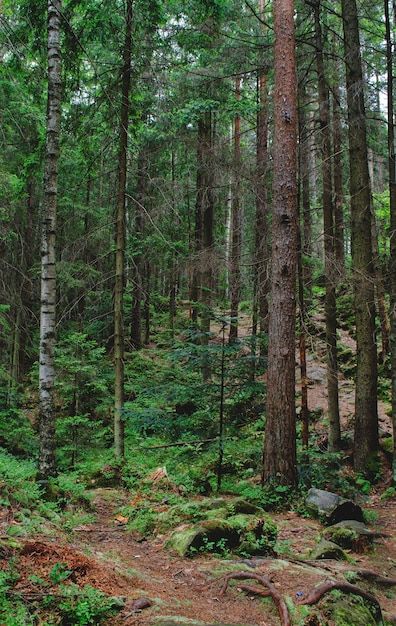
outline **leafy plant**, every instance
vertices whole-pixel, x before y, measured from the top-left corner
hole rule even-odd
[[[3,626],[25,626],[32,623],[29,613],[20,597],[12,593],[12,589],[14,585],[18,580],[18,576],[14,567],[14,560],[10,561],[8,571],[0,570],[0,621]]]

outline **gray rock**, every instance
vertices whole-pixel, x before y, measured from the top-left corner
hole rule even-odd
[[[309,491],[305,501],[307,507],[313,515],[320,518],[324,522],[329,525],[335,524],[343,520],[355,520],[363,523],[363,512],[360,506],[349,500],[343,498],[337,494],[328,491],[312,488]]]

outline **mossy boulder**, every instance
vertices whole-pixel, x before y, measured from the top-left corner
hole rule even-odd
[[[323,540],[312,550],[310,554],[310,558],[314,560],[325,559],[344,560],[348,560],[348,557],[344,550],[337,544],[327,540]]]
[[[372,531],[361,522],[354,520],[343,520],[343,521],[327,528],[322,534],[322,538],[336,544],[345,550],[351,550],[358,553],[364,553],[371,549],[375,538],[378,537],[378,533]]]
[[[325,598],[320,604],[320,608],[323,614],[329,619],[329,623],[339,626],[374,626],[383,623],[376,614],[376,610],[368,605],[360,596],[350,595],[345,596],[336,591],[334,591]]]
[[[176,529],[172,534],[167,544],[168,547],[176,551],[183,556],[199,551],[204,552],[219,552],[236,547],[240,542],[240,538],[238,533],[227,520],[220,519],[211,519],[207,520],[202,520],[196,524]]]
[[[238,553],[245,555],[263,555],[274,554],[274,547],[277,539],[278,531],[276,524],[270,516],[264,513],[257,517],[253,515],[249,515],[240,513],[231,517],[227,520],[238,532],[240,539],[240,544],[238,548]]]
[[[239,553],[247,555],[258,555],[273,554],[273,550],[277,537],[277,526],[269,516],[265,514],[259,517],[245,514],[237,514],[225,519],[219,518],[203,519],[196,523],[179,527],[173,532],[167,543],[167,547],[174,550],[183,556],[197,552],[216,552],[221,553],[227,550],[237,549]]]

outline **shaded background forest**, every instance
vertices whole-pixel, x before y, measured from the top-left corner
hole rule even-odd
[[[194,2],[137,1],[133,2],[127,162],[124,319],[125,339],[125,403],[122,410],[128,451],[150,435],[157,444],[220,437],[220,460],[238,459],[237,444],[222,439],[251,428],[251,456],[237,462],[259,468],[264,420],[271,235],[273,129],[273,35],[272,4],[218,0]],[[124,2],[65,0],[61,13],[62,105],[57,217],[57,294],[56,403],[58,460],[60,469],[74,468],[83,458],[98,456],[92,448],[110,450],[113,442],[115,228],[119,190],[119,159],[126,14]],[[1,351],[0,444],[13,453],[37,455],[37,358],[39,346],[41,236],[47,85],[46,3],[3,1],[0,9],[1,29],[0,101],[1,141],[0,198]],[[334,305],[328,322],[346,324],[353,333],[354,313],[351,280],[350,198],[343,27],[339,2],[295,2],[295,15],[298,92],[299,206],[299,284],[300,334],[309,338],[310,320],[334,290]],[[389,354],[389,316],[391,287],[391,219],[389,189],[389,105],[393,103],[392,83],[394,3],[361,1],[358,5],[372,201],[371,236],[377,311],[376,320],[382,391],[389,393],[392,375]],[[331,214],[325,214],[326,190],[330,193]],[[328,154],[324,153],[323,136],[329,137]],[[328,118],[323,117],[323,100],[328,104]],[[327,180],[323,163],[332,165]]]

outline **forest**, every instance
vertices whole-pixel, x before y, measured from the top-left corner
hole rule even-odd
[[[385,537],[395,518],[396,476],[396,150],[395,78],[396,0],[104,0],[0,0],[0,348],[0,622],[6,624],[198,624],[199,617],[220,624],[266,624],[243,603],[231,613],[183,613],[185,621],[156,621],[152,598],[143,606],[97,573],[83,589],[76,573],[94,567],[61,550],[87,533],[85,549],[99,550],[98,528],[114,551],[145,548],[144,563],[156,562],[158,537],[182,558],[267,557],[283,554],[295,519],[299,542],[305,543],[305,522],[328,525],[337,513],[313,512],[307,501],[313,490],[338,495],[358,525],[381,519],[378,532],[352,528],[339,545],[368,559],[340,582],[337,576],[323,594],[352,596],[364,613],[334,617],[316,606],[323,596],[307,593],[315,612],[302,613],[301,599],[290,606],[262,570],[249,576],[268,591],[238,583],[238,589],[255,596],[254,609],[266,607],[265,592],[275,604],[267,623],[328,625],[393,623],[396,549],[393,539],[372,554],[374,538]],[[178,525],[199,523],[200,529],[183,549],[173,535]],[[222,570],[224,597],[244,573]],[[388,590],[372,596],[363,571]],[[60,543],[50,558],[49,536]],[[130,600],[118,606],[115,597],[126,595]],[[383,565],[387,549],[392,569]],[[181,560],[180,571],[194,571]]]

